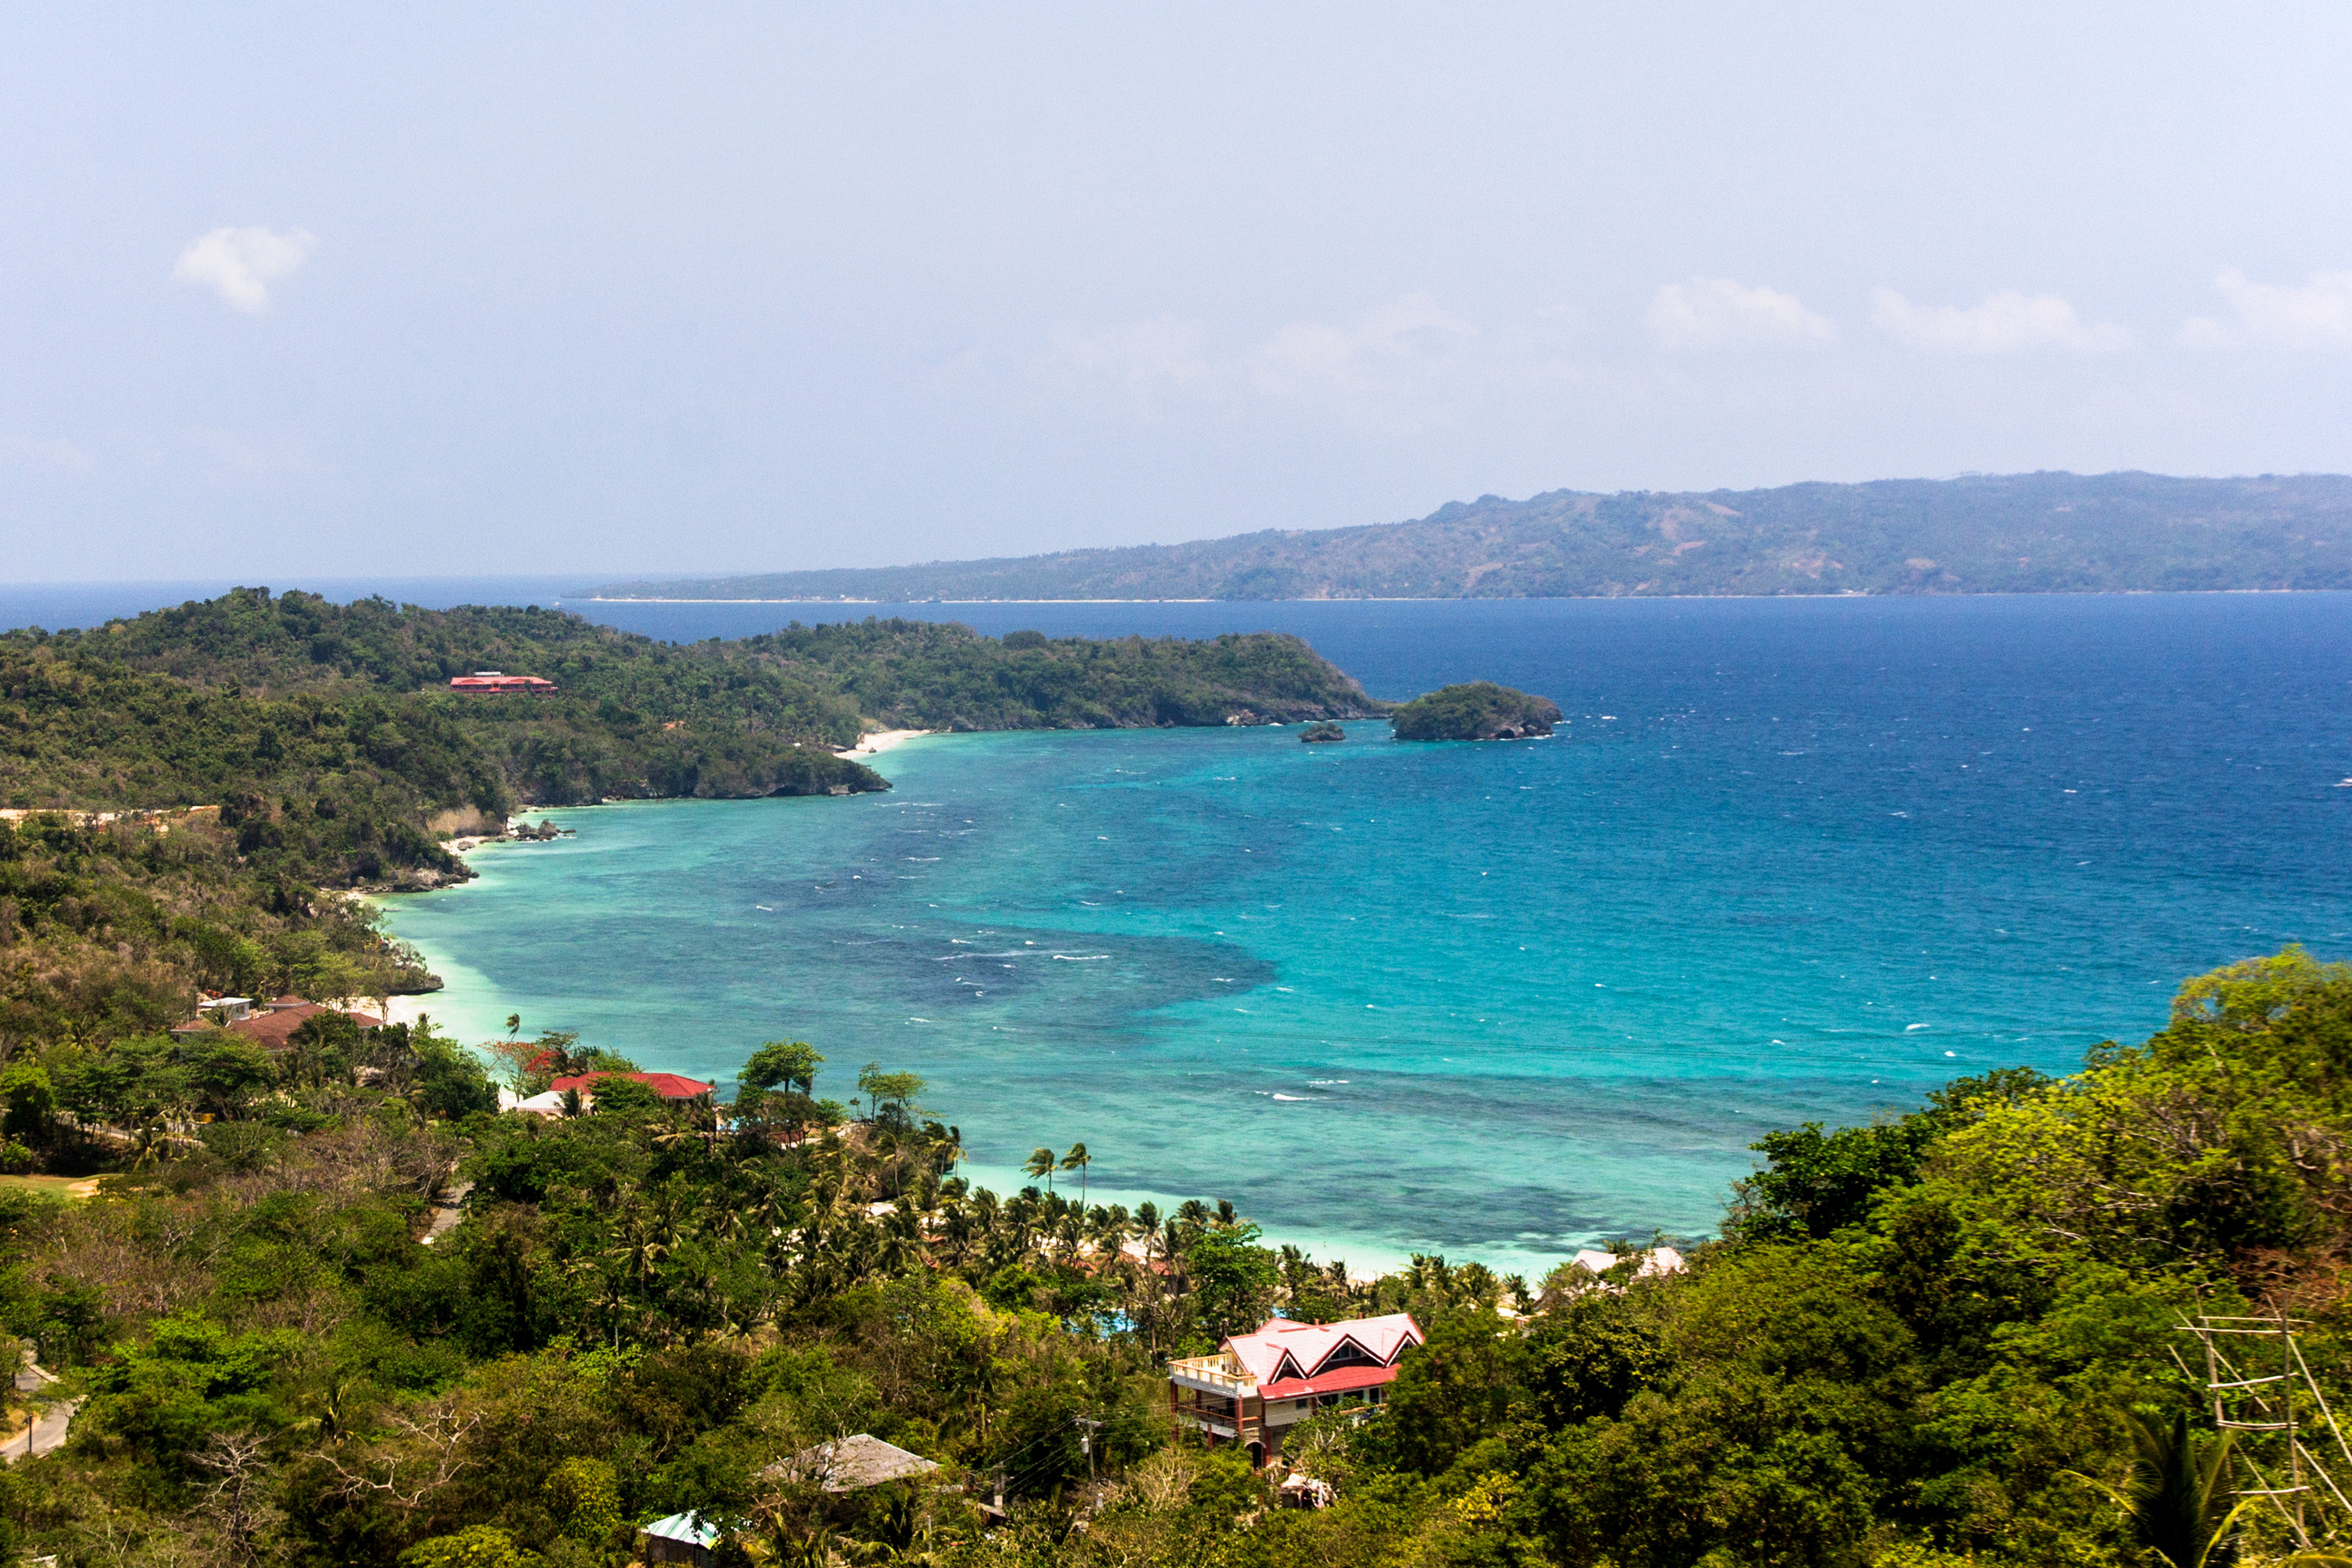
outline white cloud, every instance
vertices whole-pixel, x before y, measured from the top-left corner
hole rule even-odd
[[[1203,381],[1210,373],[1201,325],[1163,317],[1089,333],[1066,329],[1056,333],[1046,357],[1052,363],[1089,375],[1120,381],[1139,389],[1161,383],[1187,385]]]
[[[2218,273],[2215,285],[2236,313],[2238,331],[2233,332],[2210,318],[2196,318],[2184,324],[2179,335],[2182,342],[2203,347],[2227,346],[2245,339],[2298,349],[2352,346],[2352,271],[2314,272],[2301,287],[2255,284],[2234,267]]]
[[[2008,354],[2048,348],[2087,352],[2127,349],[2134,341],[2129,330],[2113,324],[2085,325],[2066,299],[2053,295],[2030,297],[2013,290],[1993,294],[1974,308],[1915,306],[1892,288],[1874,289],[1872,321],[1897,341],[1919,350],[1982,354]]]
[[[173,279],[210,287],[227,305],[249,314],[261,314],[270,306],[269,284],[294,273],[316,248],[316,237],[299,227],[280,233],[260,226],[216,228],[190,242],[178,257],[173,271]]]
[[[1396,393],[1413,392],[1434,364],[1454,359],[1477,335],[1477,327],[1443,309],[1426,294],[1413,294],[1371,312],[1354,327],[1345,328],[1318,323],[1296,323],[1283,327],[1251,356],[1251,383],[1261,392],[1291,396],[1318,392]]]
[[[1796,297],[1764,287],[1748,287],[1729,278],[1694,278],[1689,284],[1669,284],[1659,287],[1647,311],[1646,320],[1663,346],[1672,350],[1781,345],[1818,346],[1834,340],[1835,328],[1830,320],[1810,310]]]

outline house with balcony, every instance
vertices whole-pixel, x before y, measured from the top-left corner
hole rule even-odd
[[[1170,1364],[1171,1412],[1175,1421],[1203,1433],[1211,1443],[1240,1446],[1259,1467],[1280,1455],[1282,1438],[1291,1427],[1320,1410],[1336,1407],[1369,1410],[1383,1403],[1405,1349],[1423,1343],[1425,1335],[1410,1314],[1400,1313],[1322,1325],[1274,1318],[1253,1333],[1228,1337],[1214,1355],[1173,1360]]]

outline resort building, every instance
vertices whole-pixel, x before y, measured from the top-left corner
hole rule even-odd
[[[494,670],[476,671],[472,675],[452,677],[448,684],[451,692],[467,695],[494,695],[515,694],[541,695],[552,695],[558,690],[555,683],[540,677],[510,675]]]
[[[373,1015],[326,1006],[297,996],[285,995],[265,1003],[240,997],[222,997],[200,1000],[198,1016],[170,1031],[176,1037],[193,1036],[218,1027],[276,1055],[287,1050],[292,1034],[308,1019],[323,1013],[339,1012],[362,1030],[379,1028],[383,1020]],[[215,1018],[226,1021],[216,1026]]]
[[[1175,1420],[1204,1433],[1212,1443],[1239,1444],[1259,1467],[1279,1455],[1283,1437],[1291,1427],[1324,1407],[1375,1406],[1383,1402],[1405,1349],[1423,1343],[1425,1335],[1410,1314],[1399,1313],[1323,1325],[1274,1318],[1252,1334],[1227,1337],[1215,1355],[1173,1360],[1170,1364],[1171,1412]]]
[[[596,1072],[556,1078],[550,1085],[551,1092],[561,1094],[569,1090],[579,1089],[584,1096],[593,1096],[594,1085],[604,1078],[622,1078],[646,1085],[659,1098],[671,1101],[690,1100],[712,1094],[714,1084],[667,1072]]]
[[[503,1089],[499,1092],[499,1108],[502,1112],[516,1111],[554,1118],[564,1114],[567,1093],[577,1090],[582,1111],[593,1111],[595,1084],[606,1078],[621,1078],[646,1084],[659,1099],[673,1103],[688,1102],[711,1095],[714,1084],[672,1073],[621,1072],[599,1071],[556,1078],[546,1091],[523,1098]]]

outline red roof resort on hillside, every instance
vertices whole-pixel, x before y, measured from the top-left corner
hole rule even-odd
[[[538,695],[553,695],[558,689],[555,683],[540,677],[507,674],[497,670],[481,670],[467,675],[452,677],[448,684],[450,690],[457,693],[473,695],[522,694]]]
[[[1289,1428],[1323,1407],[1379,1405],[1397,1375],[1403,1350],[1423,1343],[1425,1336],[1410,1314],[1400,1313],[1326,1324],[1272,1319],[1252,1334],[1227,1337],[1215,1355],[1178,1359],[1170,1364],[1171,1416],[1206,1434],[1212,1445],[1226,1441],[1245,1447],[1254,1464],[1262,1465],[1279,1454],[1281,1440]]]

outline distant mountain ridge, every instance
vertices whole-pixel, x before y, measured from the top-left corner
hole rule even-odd
[[[1450,504],[1418,520],[1322,530],[1270,530],[1212,540],[901,567],[794,571],[693,580],[615,583],[587,591],[599,599],[882,601],[1412,599],[2352,589],[2352,476],[2179,478],[2135,472],[2094,476],[2044,472],[1950,479],[1801,484],[1769,489],[1696,493],[1553,491],[1517,502],[1492,496]]]

